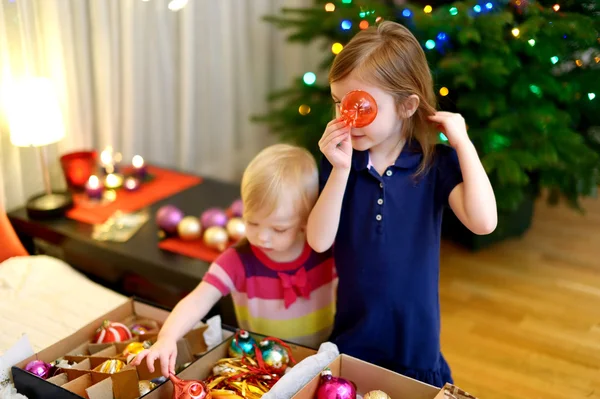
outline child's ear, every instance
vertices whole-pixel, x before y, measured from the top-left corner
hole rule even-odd
[[[419,107],[420,101],[419,97],[414,94],[406,98],[401,105],[399,110],[401,118],[406,119],[412,117]]]

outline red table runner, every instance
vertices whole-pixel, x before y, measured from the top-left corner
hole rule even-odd
[[[67,217],[81,222],[93,224],[103,224],[115,211],[120,210],[124,212],[133,212],[139,210],[202,182],[201,177],[150,166],[148,166],[148,173],[152,174],[154,179],[141,185],[137,191],[129,192],[123,189],[118,189],[116,200],[105,205],[97,205],[91,206],[85,198],[83,194],[74,198],[75,204],[74,208],[67,212]]]
[[[196,240],[190,240],[188,241],[177,238],[167,238],[159,243],[159,248],[165,250],[190,257],[202,260],[210,263],[214,262],[221,253],[217,250],[209,247],[205,244],[201,238]],[[230,243],[231,246],[234,243]]]

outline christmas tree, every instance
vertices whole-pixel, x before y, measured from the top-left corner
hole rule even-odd
[[[502,217],[516,211],[531,192],[547,189],[551,202],[564,197],[574,208],[580,208],[579,198],[595,194],[600,178],[600,77],[599,0],[580,1],[566,0],[559,4],[529,0],[508,1],[486,0],[430,4],[400,4],[396,1],[339,0],[326,2],[317,0],[312,8],[282,9],[280,15],[266,17],[268,21],[289,32],[288,41],[305,42],[320,41],[324,43],[321,69],[307,72],[290,87],[271,96],[272,112],[255,119],[266,123],[284,140],[303,145],[320,158],[317,144],[327,123],[333,118],[334,110],[327,79],[327,70],[334,57],[359,30],[376,24],[383,19],[394,20],[407,26],[423,45],[432,71],[441,110],[462,113],[467,122],[469,136],[475,145],[494,187],[502,224]],[[440,142],[446,138],[440,133]]]

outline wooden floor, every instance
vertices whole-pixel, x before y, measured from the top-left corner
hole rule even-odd
[[[442,349],[452,369],[456,384],[481,399],[543,398],[547,399],[600,398],[600,199],[583,202],[588,213],[584,216],[565,207],[553,208],[540,201],[536,207],[533,227],[524,237],[475,254],[469,253],[449,243],[443,243],[441,265]]]

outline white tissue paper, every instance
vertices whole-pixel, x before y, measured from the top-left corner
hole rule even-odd
[[[271,390],[262,396],[262,399],[289,399],[316,376],[336,358],[339,354],[338,348],[334,343],[326,342],[321,345],[317,354],[307,357],[289,370],[271,389]]]
[[[10,384],[5,386],[4,387],[0,386],[0,399],[28,399],[27,397],[21,394],[17,393],[16,389],[11,385]]]
[[[0,386],[11,383],[10,372],[12,366],[28,358],[34,354],[34,352],[28,337],[25,333],[16,343],[0,355]]]
[[[209,319],[208,319],[206,323],[208,327],[203,333],[203,337],[209,351],[218,345],[223,342],[223,337],[221,319],[220,315],[216,315]]]

